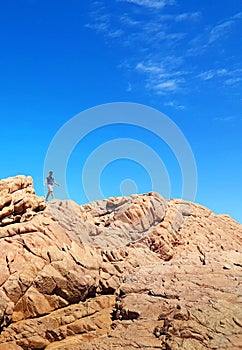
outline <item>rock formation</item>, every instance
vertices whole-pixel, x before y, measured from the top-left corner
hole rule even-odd
[[[46,204],[42,198],[35,195],[32,178],[23,176],[0,180],[0,350],[44,349],[49,350],[97,350],[118,349],[205,350],[220,349],[237,350],[242,348],[242,226],[226,215],[216,215],[206,208],[193,203],[177,200],[166,201],[158,193],[153,193],[103,200],[80,206],[71,201],[52,201]]]

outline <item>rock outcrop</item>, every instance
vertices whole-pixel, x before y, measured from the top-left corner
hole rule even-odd
[[[237,350],[242,348],[242,226],[226,215],[216,215],[206,208],[193,203],[177,200],[166,201],[156,193],[109,199],[80,206],[71,201],[50,201],[47,206],[42,198],[35,195],[32,179],[23,175],[0,181],[0,350],[43,349],[52,350],[131,349],[196,350],[220,349]]]
[[[0,227],[16,222],[22,222],[30,220],[36,213],[45,209],[46,205],[42,197],[36,197],[33,185],[33,181],[31,177],[18,176],[16,177],[0,181]]]

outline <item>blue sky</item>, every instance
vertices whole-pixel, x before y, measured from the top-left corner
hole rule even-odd
[[[183,1],[179,0],[111,0],[99,1],[13,0],[0,2],[0,27],[1,33],[0,78],[1,157],[0,178],[22,174],[33,175],[37,194],[44,195],[42,183],[44,163],[48,148],[58,130],[74,116],[87,109],[106,103],[127,102],[147,105],[167,115],[179,128],[189,143],[197,164],[198,180],[197,195],[195,201],[210,208],[217,213],[227,213],[242,223],[241,203],[242,199],[242,56],[242,0]],[[82,173],[85,163],[95,149],[110,140],[122,138],[134,139],[152,148],[158,155],[166,167],[170,182],[170,193],[161,193],[167,197],[181,197],[181,175],[176,158],[162,140],[148,131],[129,125],[111,125],[99,129],[82,139],[71,154],[66,171],[66,179],[70,196],[80,204],[87,200],[83,188]],[[125,192],[149,192],[152,182],[145,166],[127,157],[110,162],[100,175],[100,185],[105,196],[119,195]],[[56,180],[63,177],[53,163]],[[56,188],[56,195],[62,196],[60,190]],[[127,186],[123,190],[125,178]]]

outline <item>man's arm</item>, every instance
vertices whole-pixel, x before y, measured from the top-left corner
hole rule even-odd
[[[60,184],[58,183],[54,180],[54,184],[55,184],[60,187]]]

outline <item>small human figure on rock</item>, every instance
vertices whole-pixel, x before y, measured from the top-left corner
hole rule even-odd
[[[48,201],[49,196],[51,195],[53,200],[55,198],[54,191],[54,187],[53,189],[54,184],[58,186],[60,186],[60,184],[56,182],[53,176],[53,171],[49,171],[49,176],[45,179],[44,183],[44,187],[47,183],[48,189],[48,191],[46,196],[45,201]]]

